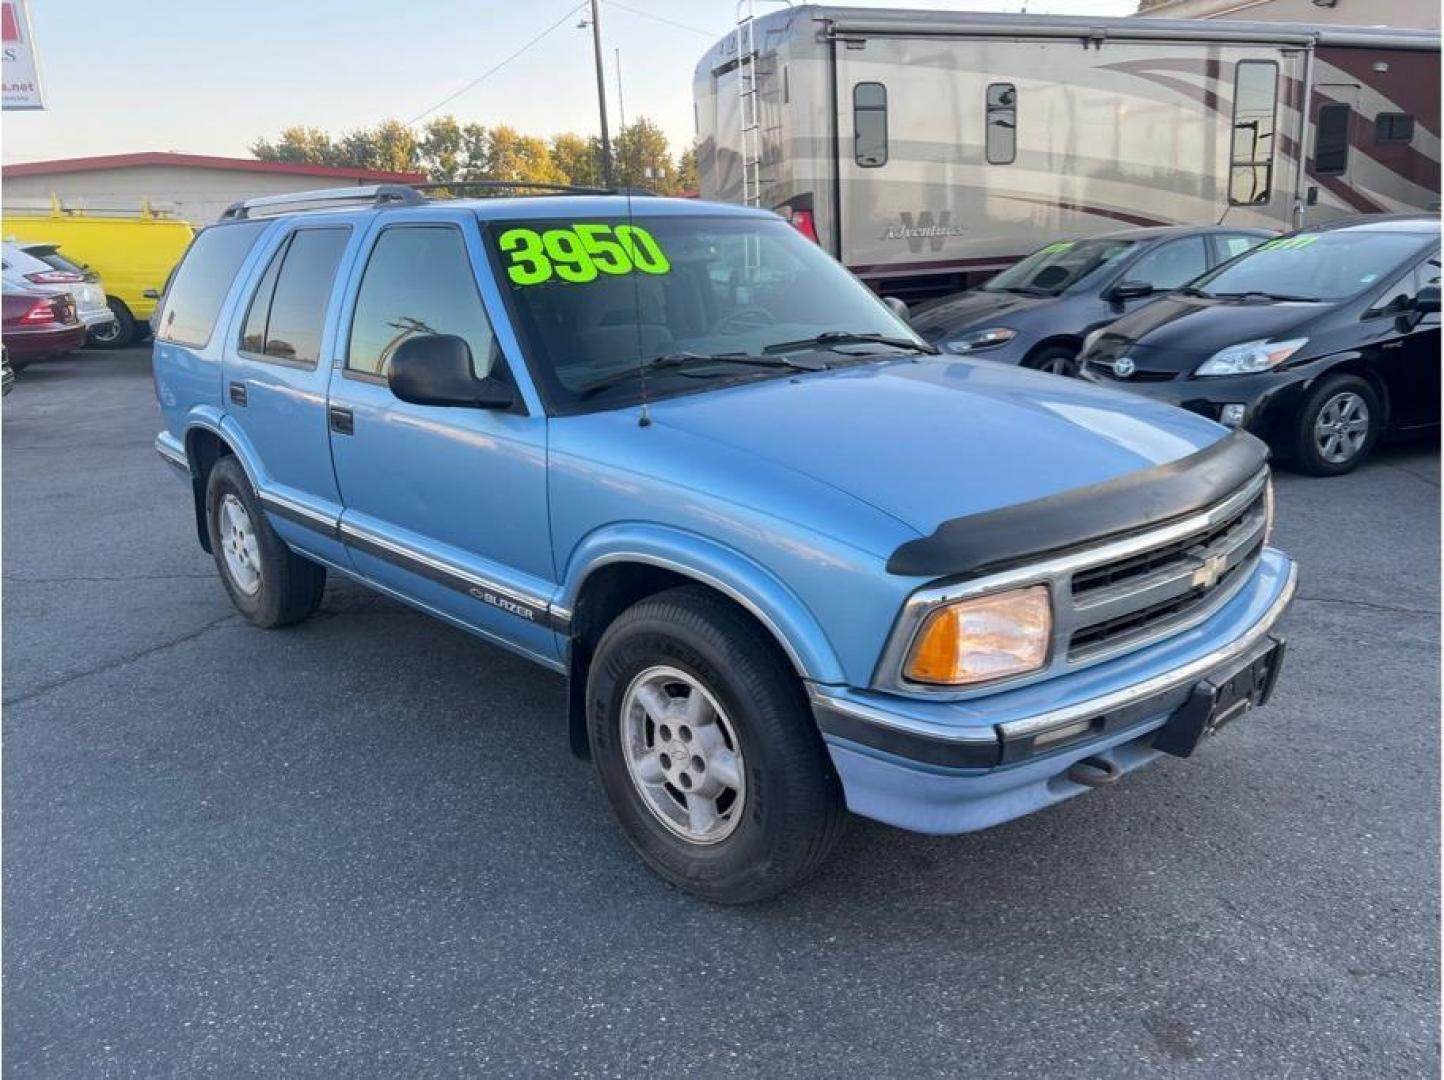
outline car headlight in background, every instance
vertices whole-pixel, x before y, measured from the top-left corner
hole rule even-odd
[[[928,615],[913,642],[903,669],[904,676],[913,682],[959,686],[1035,671],[1046,664],[1052,633],[1052,614],[1048,586],[1039,585],[943,604]]]
[[[1307,343],[1307,337],[1282,341],[1256,340],[1228,347],[1216,353],[1195,370],[1195,376],[1223,376],[1255,373],[1269,370],[1285,362]]]
[[[978,331],[971,332],[956,340],[945,343],[943,347],[948,351],[957,354],[971,353],[999,346],[1008,342],[1017,336],[1017,331],[1003,327],[994,327]]]

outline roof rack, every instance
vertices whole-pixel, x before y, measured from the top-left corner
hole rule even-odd
[[[232,204],[221,214],[221,220],[241,219],[302,210],[344,209],[362,204],[377,208],[396,205],[422,205],[428,200],[415,189],[405,184],[377,184],[371,185],[314,190],[251,198]]]
[[[237,220],[291,212],[423,205],[431,201],[424,192],[456,193],[460,196],[501,197],[520,194],[547,195],[572,194],[653,196],[654,192],[639,188],[600,188],[553,183],[497,180],[432,182],[413,185],[391,183],[296,192],[252,198],[232,204],[221,214],[221,220]]]

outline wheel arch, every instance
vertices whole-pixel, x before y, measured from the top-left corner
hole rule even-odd
[[[1034,345],[1025,355],[1022,362],[1023,366],[1032,368],[1036,366],[1036,361],[1044,352],[1054,348],[1063,347],[1069,348],[1073,352],[1075,357],[1082,347],[1083,335],[1070,333],[1058,333],[1045,338]]]
[[[1382,412],[1380,432],[1388,431],[1392,422],[1393,403],[1387,383],[1360,354],[1352,354],[1330,365],[1317,373],[1310,383],[1310,390],[1334,375],[1351,375],[1359,378],[1368,383],[1378,397]]]
[[[205,505],[206,490],[211,470],[222,457],[233,456],[238,459],[254,490],[260,490],[255,470],[245,451],[246,447],[236,432],[225,430],[223,418],[202,415],[191,417],[184,434],[183,444],[191,476],[194,509],[198,540],[207,553],[211,552]]]
[[[584,544],[584,557],[572,559],[576,570],[568,576],[560,606],[570,614],[567,659],[571,748],[579,756],[588,756],[584,691],[594,648],[605,629],[626,608],[648,596],[682,585],[704,588],[720,596],[742,612],[802,681],[843,682],[841,667],[823,631],[801,600],[771,573],[747,557],[710,540],[666,529],[632,528]]]

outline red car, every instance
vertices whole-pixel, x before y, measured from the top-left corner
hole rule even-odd
[[[7,287],[3,290],[3,336],[11,368],[18,370],[31,362],[66,354],[81,346],[85,342],[86,328],[78,317],[73,299],[66,293],[40,293]]]

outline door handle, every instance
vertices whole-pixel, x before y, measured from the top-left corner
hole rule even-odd
[[[1397,349],[1403,347],[1404,342],[1400,340],[1393,340],[1382,344],[1381,348],[1386,349]]]
[[[238,406],[246,406],[248,401],[247,387],[244,382],[232,381],[229,385],[229,398],[232,403]]]
[[[334,405],[330,405],[329,410],[330,429],[335,433],[349,436],[354,434],[354,415],[351,409]]]

